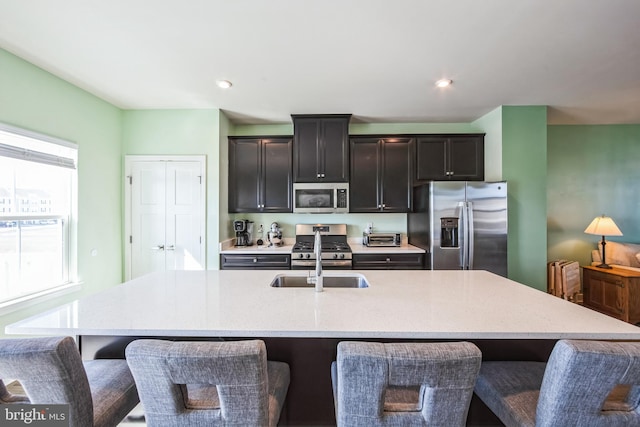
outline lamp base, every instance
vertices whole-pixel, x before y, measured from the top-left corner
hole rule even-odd
[[[612,269],[612,267],[610,265],[606,264],[602,263],[604,264],[597,265],[596,267],[606,269]]]

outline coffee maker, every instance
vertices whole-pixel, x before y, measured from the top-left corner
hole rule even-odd
[[[251,246],[253,243],[253,222],[248,220],[236,220],[233,222],[236,235],[236,242],[235,246]]]

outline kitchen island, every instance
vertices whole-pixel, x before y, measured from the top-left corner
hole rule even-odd
[[[470,340],[482,349],[484,360],[507,359],[546,360],[556,340],[564,338],[614,340],[640,340],[640,328],[484,271],[325,271],[325,276],[360,273],[368,279],[369,288],[325,288],[324,292],[316,293],[313,288],[276,288],[268,286],[276,274],[307,275],[307,271],[179,271],[150,274],[7,326],[6,332],[12,334],[67,335],[78,336],[84,358],[121,356],[124,345],[137,337],[164,337],[174,339],[229,339],[260,338],[266,340],[269,359],[290,363],[292,380],[283,416],[283,425],[315,425],[330,424],[334,418],[329,372],[338,341],[348,339],[391,341]],[[477,416],[472,407],[470,418]]]

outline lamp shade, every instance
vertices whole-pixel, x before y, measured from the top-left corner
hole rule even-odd
[[[612,219],[603,215],[602,216],[596,217],[589,225],[584,232],[588,234],[598,235],[605,236],[622,236],[623,234]]]

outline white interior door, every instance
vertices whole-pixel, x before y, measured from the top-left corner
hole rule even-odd
[[[131,207],[132,231],[130,240],[132,253],[131,278],[140,276],[149,272],[164,270],[165,262],[165,207],[166,203],[165,178],[165,162],[136,162],[132,165],[131,176],[131,191],[132,203]]]
[[[130,279],[155,271],[183,269],[205,269],[204,214],[204,158],[186,159],[179,157],[157,159],[153,156],[127,156],[125,163],[128,181],[125,197],[125,237],[128,241],[126,256],[126,278]]]
[[[202,211],[200,193],[200,164],[196,162],[168,162],[166,170],[166,181],[167,185],[166,198],[166,245],[165,249],[166,259],[166,269],[173,270],[191,270],[204,268],[204,256],[200,240],[201,236],[200,219]]]

